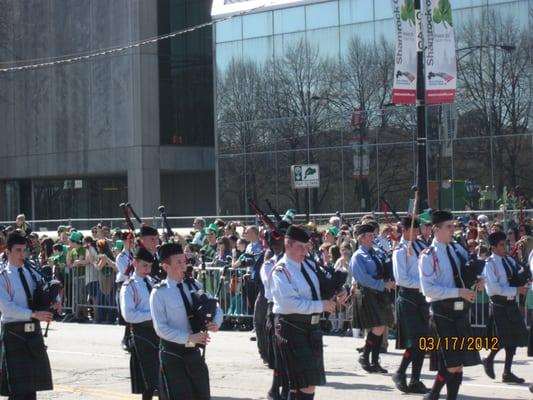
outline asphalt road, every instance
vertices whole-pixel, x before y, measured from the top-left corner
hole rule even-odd
[[[141,398],[130,394],[129,377],[129,356],[121,350],[119,344],[123,328],[117,326],[61,323],[53,323],[46,341],[53,371],[55,391],[39,393],[39,399],[130,399]],[[237,399],[248,400],[264,399],[270,383],[271,373],[260,361],[256,348],[256,343],[249,340],[251,334],[246,332],[220,332],[214,335],[206,355],[210,373],[213,400]],[[382,357],[382,365],[390,370],[388,375],[369,375],[358,366],[355,348],[363,344],[361,339],[333,337],[325,337],[325,355],[328,384],[318,389],[316,399],[374,399],[378,396],[384,396],[388,399],[421,399],[421,395],[408,395],[400,393],[394,388],[390,376],[400,360],[401,352],[394,350]],[[504,353],[497,356],[496,369],[497,379],[493,381],[486,377],[480,365],[466,369],[460,399],[533,399],[526,385],[508,385],[501,382]],[[524,348],[517,353],[514,372],[528,381],[533,380],[533,360],[528,358]],[[425,363],[422,375],[423,381],[430,387],[434,375]]]

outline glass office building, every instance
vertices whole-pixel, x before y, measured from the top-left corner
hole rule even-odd
[[[395,34],[389,0],[337,0],[333,1],[302,1],[276,8],[257,10],[217,23],[215,27],[215,117],[218,209],[221,214],[249,213],[246,198],[269,199],[280,211],[293,206],[299,211],[315,213],[340,211],[349,212],[375,210],[380,197],[387,198],[395,209],[406,210],[410,187],[415,183],[416,159],[416,111],[414,107],[401,107],[390,105],[394,66],[393,59]],[[455,104],[429,107],[427,117],[429,194],[431,205],[460,210],[470,207],[477,209],[498,206],[493,198],[518,185],[530,196],[533,192],[531,166],[533,159],[533,135],[531,129],[531,67],[533,16],[533,1],[489,0],[452,0],[458,64],[457,98]],[[290,166],[297,164],[318,164],[320,168],[320,188],[308,190],[291,188]]]

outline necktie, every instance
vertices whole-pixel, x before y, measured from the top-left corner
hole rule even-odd
[[[502,264],[506,272],[506,273],[508,280],[511,280],[513,275],[514,269],[507,260],[506,257],[502,257]]]
[[[314,301],[319,300],[319,298],[315,287],[303,264],[301,264],[301,271],[306,281],[310,287],[312,294],[312,298]]]
[[[183,288],[183,284],[182,283],[178,283],[177,286],[180,292],[188,318],[191,319],[193,316],[193,311],[190,303],[187,297]]]
[[[457,288],[464,288],[465,286],[460,274],[459,269],[456,263],[454,258],[451,253],[450,248],[450,246],[446,246],[446,252],[450,262],[453,272],[454,281]]]
[[[21,268],[17,268],[18,270],[20,280],[24,289],[27,300],[28,306],[31,310],[32,306],[32,297],[30,289],[26,279],[24,275],[24,267],[19,267]]]
[[[151,293],[152,288],[149,281],[147,277],[143,277],[145,278],[143,279],[149,293]]]
[[[383,279],[384,273],[384,268],[382,263],[377,256],[374,250],[375,249],[370,248],[369,250],[369,254],[376,266],[377,275],[376,273],[376,275],[378,279]]]

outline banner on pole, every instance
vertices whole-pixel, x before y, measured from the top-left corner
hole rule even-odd
[[[395,61],[394,80],[392,96],[392,103],[397,104],[416,104],[417,72],[416,27],[416,20],[414,4],[414,0],[391,0],[393,12],[393,17],[396,34]]]
[[[425,50],[424,54],[425,62],[425,74],[426,104],[452,103],[455,99],[456,89],[456,80],[457,76],[455,42],[452,14],[451,0],[423,0],[425,7],[423,19],[423,26]]]

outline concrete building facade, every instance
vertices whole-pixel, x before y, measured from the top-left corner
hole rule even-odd
[[[84,61],[27,70],[0,73],[0,141],[0,219],[8,220],[21,211],[33,219],[108,217],[120,215],[118,203],[129,200],[143,217],[155,215],[160,204],[165,204],[170,215],[185,215],[214,212],[215,196],[203,196],[204,189],[214,186],[213,114],[211,28],[204,28],[190,34]],[[33,1],[1,0],[0,5],[0,67],[7,67],[51,60],[129,44],[209,20],[209,1],[197,0],[78,0],[37,0]]]

